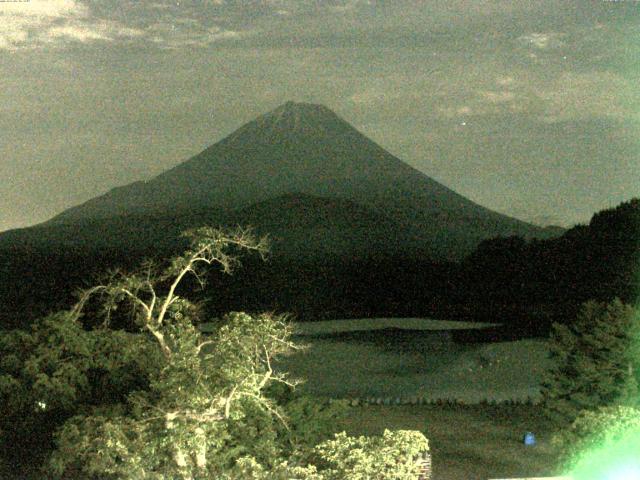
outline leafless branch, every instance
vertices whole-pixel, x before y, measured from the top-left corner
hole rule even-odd
[[[73,318],[77,319],[82,312],[86,303],[92,295],[102,290],[106,290],[108,287],[105,285],[99,285],[91,288],[82,292],[80,299],[76,304],[71,311]]]
[[[197,348],[197,353],[200,354],[202,347],[209,344],[213,344],[216,343],[212,340],[206,340],[208,341],[204,341],[197,345],[196,350]]]
[[[235,385],[226,400],[225,403],[225,408],[224,419],[228,419],[230,415],[230,412],[231,402],[234,395],[239,386],[240,385]]]
[[[287,422],[283,416],[275,408],[271,407],[270,403],[266,398],[260,397],[252,393],[248,392],[243,392],[239,395],[251,397],[255,399],[261,405],[278,418],[286,429],[291,430]]]

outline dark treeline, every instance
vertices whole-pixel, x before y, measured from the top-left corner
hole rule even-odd
[[[589,224],[576,226],[555,239],[526,241],[518,237],[499,238],[483,241],[470,256],[459,263],[437,263],[422,257],[407,258],[398,256],[340,259],[327,258],[303,265],[275,257],[266,262],[251,256],[243,257],[243,266],[229,278],[213,271],[209,277],[208,289],[200,293],[205,315],[218,316],[230,310],[291,312],[297,320],[378,316],[426,316],[437,318],[505,323],[507,329],[491,333],[497,338],[537,335],[546,335],[553,321],[565,322],[574,317],[580,304],[589,299],[607,301],[617,296],[627,303],[634,303],[639,292],[640,262],[640,199],[634,199],[615,208],[596,213]],[[15,247],[0,252],[0,295],[3,305],[0,321],[4,328],[26,325],[49,311],[70,306],[74,299],[73,290],[94,284],[98,273],[115,266],[130,269],[138,265],[143,257],[168,258],[183,245],[151,250],[106,250],[92,251],[68,248],[61,251]]]

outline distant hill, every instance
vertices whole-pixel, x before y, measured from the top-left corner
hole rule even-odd
[[[552,321],[568,323],[574,319],[580,304],[588,300],[609,301],[616,297],[627,303],[639,305],[640,299],[640,198],[634,198],[615,207],[595,213],[588,225],[576,225],[557,238],[527,242],[518,237],[500,238],[483,241],[474,252],[461,263],[459,281],[464,287],[456,300],[449,296],[451,303],[466,303],[477,319],[485,310],[484,318],[508,317],[515,320],[519,316],[534,327],[548,328]]]
[[[326,107],[312,104],[289,102],[246,124],[227,137],[185,162],[146,182],[137,182],[118,188],[59,214],[42,225],[53,228],[45,231],[55,236],[53,227],[90,222],[105,222],[102,231],[109,236],[108,228],[114,227],[113,217],[123,228],[120,238],[132,227],[125,227],[128,218],[175,219],[183,226],[182,218],[203,219],[197,212],[208,212],[205,217],[239,223],[249,219],[259,228],[264,214],[275,218],[283,214],[288,202],[280,200],[292,195],[326,198],[325,202],[350,201],[349,211],[368,212],[369,217],[382,216],[386,225],[395,224],[393,232],[388,232],[387,237],[412,238],[419,235],[422,249],[435,258],[459,259],[472,250],[481,240],[499,235],[520,235],[526,238],[557,236],[558,232],[544,229],[497,213],[476,204],[409,166],[370,140]],[[321,213],[339,216],[323,218],[326,224],[342,225],[353,232],[358,229],[343,222],[341,209],[329,208]],[[247,216],[250,208],[262,211],[261,215]],[[311,244],[300,253],[312,257]],[[311,208],[306,214],[320,213],[316,208]],[[265,206],[275,210],[266,213]]]

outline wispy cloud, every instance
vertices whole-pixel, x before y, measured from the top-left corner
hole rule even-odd
[[[634,92],[635,86],[632,82],[617,74],[610,72],[603,71],[586,73],[570,72],[565,72],[551,81],[536,88],[536,92],[539,98],[544,101],[545,113],[545,119],[554,121],[583,119],[597,117],[606,117],[627,120],[637,118],[638,104],[628,100],[635,98]]]
[[[513,84],[515,80],[512,76],[499,76],[496,80],[496,84],[502,87],[506,87]]]
[[[44,28],[47,28],[57,21],[65,21],[71,18],[82,17],[86,15],[86,9],[73,0],[49,1],[36,0],[29,2],[4,2],[0,3],[0,40],[0,49],[11,50],[32,46],[31,38]]]
[[[372,5],[372,0],[343,0],[336,2],[328,2],[327,8],[331,11],[342,13],[346,12],[353,11],[362,6],[367,6]]]
[[[28,2],[0,2],[0,22],[3,26],[0,30],[0,50],[16,50],[63,44],[70,41],[79,42],[110,41],[121,38],[129,38],[142,35],[142,32],[134,28],[130,28],[113,21],[92,18],[89,9],[84,5],[75,0],[32,0]]]
[[[29,18],[33,20],[40,18],[56,18],[64,16],[71,16],[87,11],[84,7],[80,5],[74,0],[33,0],[28,2],[4,2],[0,9],[3,15],[9,17],[14,16],[22,18]]]
[[[173,49],[184,47],[204,47],[221,40],[230,39],[236,39],[242,37],[244,34],[233,30],[225,30],[217,26],[205,27],[192,25],[187,28],[173,23],[165,23],[151,25],[146,31],[148,40],[162,48]]]
[[[241,37],[240,32],[230,28],[223,28],[211,20],[218,18],[216,8],[226,8],[224,0],[210,0],[198,10],[191,7],[181,7],[180,2],[158,2],[150,4],[139,2],[124,2],[120,5],[121,11],[128,13],[119,17],[99,5],[103,10],[94,11],[87,5],[78,0],[32,0],[28,2],[0,2],[0,50],[10,51],[24,49],[63,47],[72,43],[111,42],[137,40],[170,48],[185,46],[204,46],[221,40]],[[148,21],[155,18],[155,22]]]

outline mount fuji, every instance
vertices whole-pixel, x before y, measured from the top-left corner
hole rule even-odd
[[[122,186],[65,211],[39,226],[0,234],[0,246],[15,235],[54,242],[109,245],[131,248],[141,242],[162,243],[182,229],[204,223],[226,225],[250,223],[259,233],[270,233],[274,239],[274,253],[314,258],[320,248],[324,254],[347,256],[352,254],[418,252],[436,259],[459,260],[484,239],[498,236],[549,237],[547,230],[487,209],[460,195],[403,162],[369,139],[328,108],[317,104],[288,102],[240,127],[228,136],[186,161],[152,179]]]

